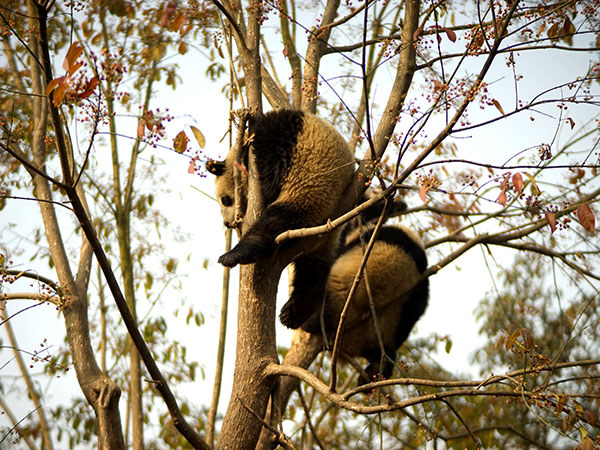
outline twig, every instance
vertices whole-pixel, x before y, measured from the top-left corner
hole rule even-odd
[[[282,433],[278,430],[272,426],[262,418],[254,411],[247,406],[239,396],[237,399],[244,408],[256,419],[266,428],[273,433],[276,437],[279,444],[283,447],[290,450],[295,450],[295,448],[289,439]]]
[[[479,450],[481,447],[481,443],[480,441],[475,435],[469,426],[466,422],[461,415],[453,406],[448,400],[445,399],[441,401],[454,413],[454,414],[462,424],[469,434],[475,443],[476,446]]]

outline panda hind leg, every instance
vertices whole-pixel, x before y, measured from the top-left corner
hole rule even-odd
[[[260,259],[265,258],[273,254],[275,250],[275,238],[281,233],[289,229],[300,228],[304,226],[303,213],[289,203],[273,203],[263,210],[255,224],[244,234],[236,246],[231,250],[220,257],[218,262],[228,267],[233,267],[239,264],[250,264],[255,262]]]
[[[385,351],[386,355],[384,355],[382,360],[382,354],[380,348],[370,350],[363,352],[363,356],[369,361],[369,365],[365,369],[368,379],[366,381],[362,375],[359,380],[359,385],[383,379],[390,379],[393,371],[394,365],[392,361],[395,360],[396,355],[396,351],[386,346]]]
[[[280,320],[283,325],[289,328],[294,329],[298,328],[304,324],[308,319],[317,318],[315,313],[322,304],[325,295],[327,282],[331,265],[331,261],[326,258],[322,258],[311,256],[297,258],[294,263],[294,276],[292,293],[289,300],[283,306],[280,313]]]

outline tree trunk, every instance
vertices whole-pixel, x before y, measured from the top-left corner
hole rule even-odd
[[[216,447],[218,449],[253,450],[256,444],[262,427],[261,420],[265,413],[267,404],[273,385],[273,380],[264,378],[263,370],[266,365],[277,360],[275,338],[275,311],[277,286],[282,269],[281,265],[269,260],[263,260],[251,265],[241,265],[240,276],[237,345],[233,389],[228,407]]]

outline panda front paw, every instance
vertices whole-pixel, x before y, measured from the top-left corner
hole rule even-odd
[[[227,267],[233,267],[239,264],[248,264],[255,263],[259,257],[263,256],[265,252],[265,244],[262,240],[251,237],[247,239],[243,239],[230,251],[220,256],[218,260],[219,263]]]

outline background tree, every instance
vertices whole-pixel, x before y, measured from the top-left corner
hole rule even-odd
[[[190,399],[177,403],[169,386],[194,378],[195,361],[185,362],[185,348],[175,343],[161,347],[161,337],[169,335],[166,318],[136,316],[136,296],[157,300],[182,266],[169,256],[161,257],[148,225],[163,231],[167,221],[152,211],[158,189],[143,189],[142,179],[157,170],[154,148],[161,142],[169,115],[147,103],[162,81],[175,87],[178,73],[167,57],[171,48],[185,54],[194,39],[227,58],[235,80],[226,92],[250,110],[289,107],[320,113],[342,130],[362,161],[339,215],[347,212],[375,175],[384,196],[399,195],[411,206],[401,219],[426,237],[432,276],[475,247],[482,247],[490,273],[503,263],[511,264],[481,308],[483,330],[492,340],[478,354],[482,379],[452,375],[426,355],[452,343],[447,336],[422,337],[403,349],[395,378],[354,389],[355,378],[324,356],[307,372],[313,349],[293,345],[282,366],[277,363],[275,323],[277,283],[291,255],[280,255],[275,265],[260,263],[240,267],[237,351],[232,394],[218,437],[216,448],[255,448],[269,401],[283,410],[275,392],[298,378],[304,382],[296,405],[288,410],[284,428],[278,415],[267,416],[272,431],[263,433],[259,445],[268,448],[291,432],[297,447],[347,448],[402,445],[420,448],[430,441],[452,447],[597,447],[597,366],[593,344],[598,284],[594,210],[598,199],[597,96],[598,4],[585,1],[561,1],[542,5],[526,1],[415,1],[346,3],[330,0],[318,11],[294,2],[227,2],[195,3],[118,1],[63,5],[33,0],[2,5],[4,51],[2,140],[5,197],[35,197],[45,229],[35,260],[47,256],[56,276],[23,271],[22,248],[3,243],[4,299],[23,298],[56,304],[64,318],[71,357],[83,395],[96,414],[80,401],[55,416],[69,417],[78,433],[69,443],[98,438],[100,448],[122,448],[125,442],[118,405],[120,386],[128,386],[134,445],[144,446],[140,411],[149,410],[135,393],[139,383],[136,356],[119,332],[113,354],[102,351],[110,345],[102,331],[119,322],[109,311],[107,286],[139,351],[155,388],[164,397],[172,422],[165,421],[165,407],[160,408],[161,437],[166,445],[204,447],[204,417]],[[185,132],[177,135],[171,146],[189,158],[192,172],[202,156],[190,150]],[[243,232],[260,211],[260,192],[252,181]],[[25,278],[37,279],[43,287],[19,294],[14,287]],[[89,295],[93,252],[98,263],[98,295]],[[99,150],[104,129],[111,163],[105,167]],[[461,286],[444,286],[442,292],[456,302],[461,298]],[[20,429],[25,441],[44,428],[42,415],[33,430]],[[88,315],[98,313],[98,338],[90,331]],[[208,73],[218,78],[225,69],[216,58]],[[70,365],[66,355],[58,354],[53,370]],[[130,114],[133,133],[118,129]],[[159,362],[178,364],[173,371],[159,371]],[[190,307],[187,317],[200,323],[201,313]],[[73,235],[81,240],[77,256],[72,256]],[[545,337],[552,324],[561,324],[560,333]],[[333,222],[338,227],[356,211]],[[553,278],[542,275],[550,264]]]
[[[6,199],[14,189],[27,196],[22,169],[29,169],[31,176],[56,182],[57,152],[45,149],[59,133],[52,128],[70,126],[65,142],[76,165],[78,195],[88,203],[95,230],[105,241],[104,249],[119,272],[128,306],[136,323],[136,293],[145,297],[144,318],[138,325],[147,341],[152,342],[155,360],[170,367],[165,373],[168,380],[182,382],[195,380],[198,361],[186,361],[186,349],[177,341],[164,339],[168,328],[165,319],[151,314],[165,289],[177,282],[177,262],[160,243],[160,233],[167,233],[168,220],[153,206],[155,193],[143,184],[164,182],[160,174],[161,160],[152,155],[143,157],[165,135],[163,122],[170,117],[159,109],[150,109],[150,98],[161,80],[173,88],[177,85],[177,66],[168,61],[167,52],[171,49],[184,54],[191,38],[202,38],[201,30],[192,31],[189,22],[210,23],[211,16],[199,9],[186,11],[166,2],[149,5],[120,2],[92,2],[80,13],[82,6],[54,5],[47,23],[57,57],[66,54],[63,67],[67,75],[54,78],[46,87],[42,45],[49,45],[39,30],[45,17],[39,15],[51,5],[18,2],[3,6],[5,65],[3,84],[11,88],[5,90],[3,128],[7,141],[2,157],[10,162],[4,178]],[[88,294],[91,270],[91,249],[85,238],[79,264],[82,280],[77,319],[65,317],[70,352],[54,351],[47,367],[50,376],[69,366],[72,358],[79,360],[78,380],[92,398],[104,396],[95,377],[101,380],[108,373],[119,386],[128,386],[125,438],[135,448],[144,448],[144,420],[152,410],[152,401],[142,406],[142,375],[137,351],[122,329],[112,335],[111,329],[120,330],[119,319],[108,305],[103,278],[98,268],[97,292],[88,312],[85,298]],[[47,416],[70,422],[65,433],[58,426],[56,439],[72,445],[94,439],[93,432],[100,434],[100,447],[117,448],[123,444],[117,385],[110,381],[114,394],[114,421],[106,426],[107,437],[97,430],[99,418],[94,419],[78,400],[72,408],[62,405],[53,411],[35,404],[43,431]],[[69,266],[79,261],[67,255],[73,242],[60,235],[81,234],[79,226],[72,221],[56,219],[54,209],[65,205],[64,191],[52,194],[48,185],[46,198],[36,193],[42,207],[50,211],[43,219],[50,250],[41,244],[37,252],[48,253],[50,268],[56,267],[59,280],[69,280]],[[61,311],[66,308],[63,288],[34,273],[11,268],[12,263],[6,255],[21,252],[20,248],[4,247],[3,260],[7,282],[14,283],[17,278],[32,278],[44,283],[43,294],[13,293],[5,298],[25,298],[54,302]],[[169,427],[165,426],[160,438],[176,447],[182,438]],[[186,306],[187,320],[200,325],[202,313]],[[65,105],[62,116],[49,126],[50,109]],[[72,347],[77,344],[86,348],[88,362],[75,354]],[[98,144],[105,144],[110,149],[107,160],[96,153]],[[87,314],[92,314],[100,325],[89,330]],[[44,446],[52,448],[50,433],[44,432]],[[156,395],[156,391],[145,382],[146,395]],[[181,240],[184,236],[172,229],[171,239]],[[182,401],[184,410],[191,414],[195,407]],[[24,432],[38,434],[37,425]],[[34,142],[31,131],[37,129],[39,137]],[[27,367],[22,366],[23,377],[28,380]],[[130,161],[127,166],[120,162],[124,155]],[[46,93],[53,103],[46,106]],[[11,342],[16,355],[20,348]],[[167,418],[162,414],[161,421],[167,426]],[[34,399],[33,387],[27,388]],[[31,161],[37,153],[39,160]]]

